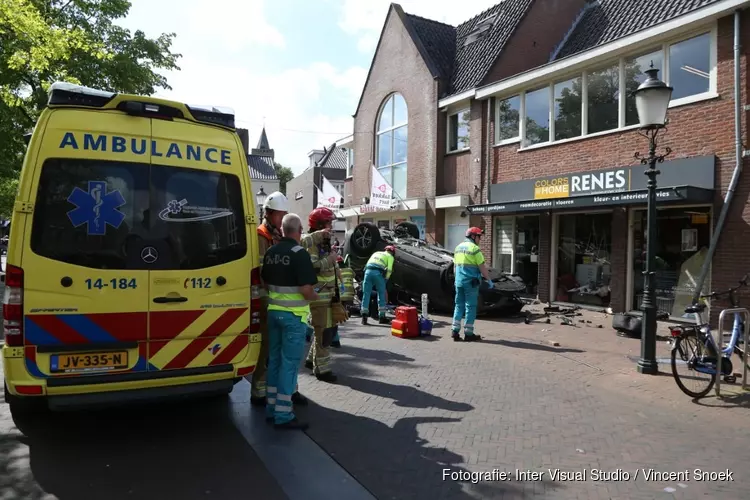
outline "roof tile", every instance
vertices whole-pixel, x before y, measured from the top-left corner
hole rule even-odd
[[[267,180],[265,181],[277,180],[277,176],[273,164],[273,159],[269,156],[247,155],[247,160],[251,179],[254,180]]]
[[[571,56],[654,26],[690,12],[720,1],[721,0],[599,0],[590,3],[557,52],[555,59],[559,59]]]

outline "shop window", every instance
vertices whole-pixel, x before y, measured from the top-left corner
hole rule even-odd
[[[454,114],[450,115],[448,119],[448,152],[462,151],[470,148],[469,138],[470,134],[470,110],[466,109]]]
[[[557,301],[605,307],[610,305],[610,282],[612,273],[610,260],[612,244],[612,213],[605,214],[582,214],[560,215],[559,220],[559,230],[556,293]]]
[[[555,140],[560,140],[580,136],[581,134],[582,106],[582,95],[581,78],[577,77],[554,85],[554,121],[554,128]]]
[[[589,134],[616,129],[619,125],[619,65],[596,71],[591,71],[586,74],[586,81],[588,112],[587,119],[588,125],[587,130]]]
[[[526,145],[530,145],[548,142],[550,138],[550,89],[547,85],[545,87],[525,94],[525,131]]]
[[[513,253],[513,218],[496,218],[495,223],[496,245],[495,243],[496,253],[494,267],[502,272],[508,273],[512,273]]]
[[[699,275],[710,243],[710,207],[692,207],[688,208],[662,209],[657,211],[657,229],[655,275],[654,286],[658,310],[676,317],[684,316],[684,308],[691,303],[694,288],[692,284],[695,277]],[[644,281],[642,273],[645,269],[647,238],[647,210],[636,210],[633,215],[633,308],[640,309],[643,299]],[[706,283],[704,291],[710,288]]]
[[[526,292],[532,296],[536,296],[538,292],[538,275],[539,263],[538,265],[539,233],[540,222],[538,216],[525,216],[516,218],[514,266],[513,272],[520,277],[526,285]]]
[[[496,133],[497,134],[496,141],[498,142],[517,140],[520,136],[521,96],[515,96],[507,99],[497,101],[497,110],[496,114],[497,118]]]

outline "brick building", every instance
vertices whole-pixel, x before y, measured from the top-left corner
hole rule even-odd
[[[364,220],[391,227],[402,220],[410,220],[420,226],[426,239],[450,247],[458,243],[469,224],[466,206],[481,201],[483,153],[481,104],[472,105],[471,93],[475,87],[491,82],[501,75],[510,50],[516,50],[516,38],[528,39],[537,31],[540,20],[567,18],[572,22],[585,0],[505,0],[456,27],[405,13],[399,5],[393,3],[388,12],[362,94],[354,116],[353,169],[345,189],[345,208],[342,212],[350,227]],[[371,165],[375,165],[397,194],[394,210],[367,214],[362,204],[370,194]],[[526,49],[526,62],[543,61],[552,49],[552,43],[565,35],[563,25],[554,21],[537,43]]]
[[[734,12],[738,10],[741,38],[738,60],[742,144],[746,143],[748,83],[746,69],[750,0],[506,0],[455,28],[404,13],[397,4],[390,8],[355,116],[352,175],[347,179],[345,201],[349,225],[366,220],[386,224],[402,218],[424,218],[427,239],[451,247],[468,224],[484,227],[483,251],[494,267],[523,276],[528,286],[540,299],[623,311],[636,309],[641,301],[643,260],[645,256],[645,174],[634,153],[647,153],[648,141],[639,134],[632,92],[645,78],[643,71],[653,64],[661,78],[674,88],[667,130],[659,136],[660,151],[669,146],[672,151],[660,168],[657,298],[661,310],[679,315],[707,249],[735,166]],[[706,286],[728,286],[750,267],[740,243],[748,236],[750,180],[741,176]],[[399,212],[366,214],[358,206],[369,194],[370,164],[376,165],[400,194]]]
[[[747,59],[750,28],[749,2],[734,0],[603,0],[585,3],[545,64],[519,72],[508,72],[493,83],[476,88],[472,97],[489,117],[483,135],[489,154],[489,178],[483,184],[483,202],[467,208],[490,236],[482,242],[495,267],[521,274],[536,291],[540,299],[602,307],[617,311],[636,310],[642,299],[646,220],[646,175],[634,152],[647,153],[648,141],[637,132],[638,120],[631,92],[646,78],[642,72],[653,64],[662,80],[674,87],[666,132],[659,137],[660,153],[668,146],[673,151],[658,168],[657,302],[660,309],[680,317],[704,257],[738,159],[735,137],[735,104],[739,102],[741,130],[740,159],[747,140]],[[750,179],[741,175],[705,287],[728,288],[750,268],[750,259],[741,244],[748,238]],[[734,70],[735,10],[740,28],[738,101],[735,97]]]

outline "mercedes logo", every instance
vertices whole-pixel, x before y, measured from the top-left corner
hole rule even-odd
[[[143,248],[141,252],[141,257],[144,262],[148,264],[153,264],[158,258],[158,252],[153,246],[149,246]]]

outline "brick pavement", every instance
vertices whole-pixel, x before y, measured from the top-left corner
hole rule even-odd
[[[336,386],[319,383],[302,368],[299,387],[315,403],[300,414],[313,423],[307,433],[379,499],[420,498],[528,498],[585,499],[696,498],[705,494],[715,498],[745,498],[750,483],[745,472],[750,452],[744,429],[749,423],[750,397],[720,403],[709,397],[698,406],[679,391],[671,377],[637,375],[632,357],[639,354],[638,340],[615,337],[608,318],[598,315],[604,328],[596,328],[598,316],[586,314],[582,319],[593,321],[574,328],[540,322],[478,321],[477,328],[487,341],[474,344],[454,344],[446,327],[436,328],[433,340],[403,340],[390,336],[387,327],[349,325],[342,330],[343,348],[334,350],[335,369],[341,378]],[[506,481],[458,482],[441,480],[444,469],[474,472],[559,469],[573,471],[588,469],[635,471],[642,468],[669,471],[701,469],[708,471],[734,470],[733,483],[686,481],[647,482],[641,477],[628,481],[554,481],[547,477],[542,481]],[[706,426],[721,426],[722,434],[705,438]],[[555,348],[546,342],[554,338],[561,345]],[[665,356],[664,345],[658,355]]]

